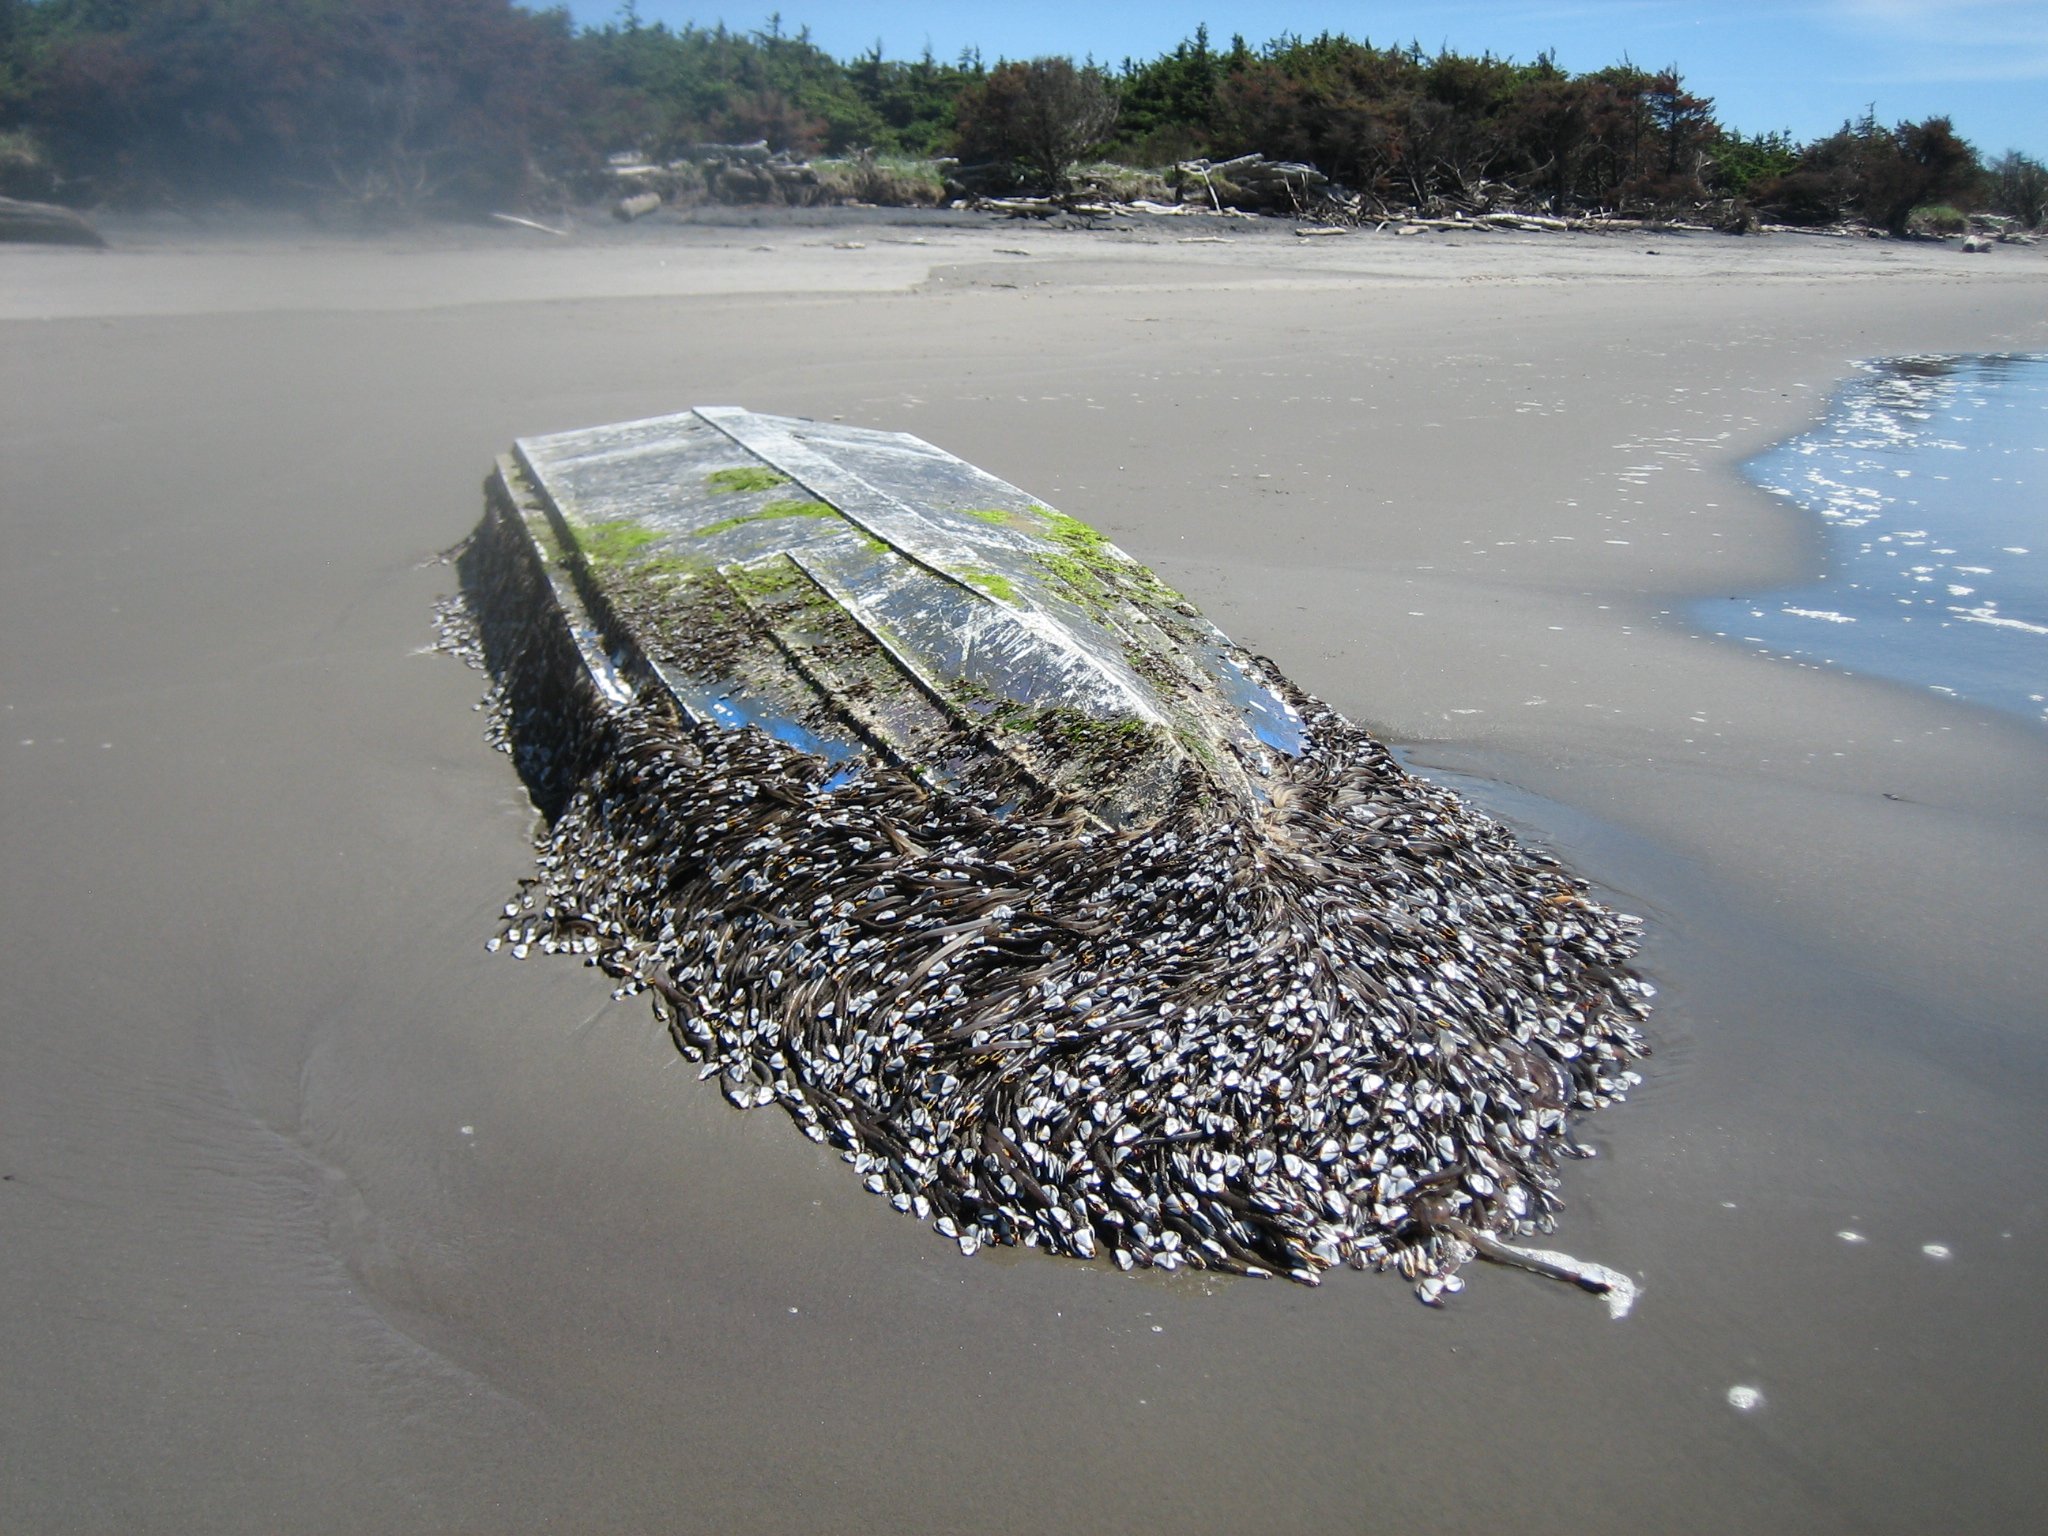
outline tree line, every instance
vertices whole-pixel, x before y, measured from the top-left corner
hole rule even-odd
[[[0,191],[84,201],[335,200],[375,209],[466,209],[561,200],[592,184],[610,152],[669,157],[694,143],[759,141],[801,155],[958,156],[1009,182],[1054,190],[1087,155],[1143,166],[1254,153],[1308,162],[1382,208],[1427,211],[1509,205],[1660,213],[1718,203],[1805,225],[1856,217],[1899,234],[1932,206],[1984,207],[2038,226],[2048,197],[2048,170],[2016,149],[1987,162],[1940,117],[1888,126],[1870,112],[1812,143],[1726,126],[1674,65],[1647,69],[1629,61],[1574,75],[1546,54],[1530,62],[1362,42],[1334,33],[1214,47],[1205,28],[1156,58],[1109,67],[1067,60],[887,59],[880,48],[840,61],[773,15],[755,32],[642,23],[630,0],[610,24],[577,30],[564,10],[532,11],[506,0],[0,0]]]

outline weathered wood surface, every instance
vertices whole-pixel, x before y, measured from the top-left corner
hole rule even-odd
[[[734,709],[772,733],[791,722],[806,749],[858,753],[878,743],[885,757],[930,781],[962,772],[967,758],[993,752],[1035,784],[1060,784],[1101,823],[1123,824],[1157,815],[1185,766],[1204,775],[1220,802],[1258,804],[1279,756],[1299,751],[1300,719],[1255,663],[1122,551],[1022,491],[909,435],[706,407],[677,416],[523,440],[503,500],[531,495],[565,548],[581,550],[593,608],[630,621],[610,641],[645,648],[666,692],[694,716],[734,722]],[[909,723],[884,717],[906,698],[916,705]]]

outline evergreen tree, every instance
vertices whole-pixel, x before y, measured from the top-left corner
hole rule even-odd
[[[1001,65],[963,93],[958,107],[958,138],[963,157],[1007,164],[1020,178],[1049,191],[1066,191],[1073,166],[1106,141],[1117,123],[1117,103],[1109,82],[1098,68],[1076,68],[1070,60],[1052,57]]]
[[[2048,169],[2040,161],[2017,151],[2008,151],[1988,167],[1987,177],[1992,206],[1996,211],[2016,218],[2028,229],[2040,228],[2048,211]]]

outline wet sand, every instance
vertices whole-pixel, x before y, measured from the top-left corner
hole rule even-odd
[[[12,1532],[1265,1528],[1754,1531],[2030,1529],[2044,1498],[2048,965],[2038,918],[2048,860],[2048,741],[2037,727],[1903,688],[1762,659],[1675,621],[1688,597],[1751,594],[1812,573],[1819,536],[1734,473],[1741,459],[1812,420],[1854,358],[1922,350],[2048,349],[2048,255],[1779,238],[1386,236],[1317,240],[1193,221],[1121,234],[849,223],[365,242],[116,229],[113,253],[0,250],[0,1000],[0,1529]],[[486,955],[493,916],[527,868],[532,811],[472,709],[480,679],[426,648],[447,567],[421,564],[476,521],[482,473],[511,437],[679,409],[706,402],[912,430],[1106,530],[1243,641],[1576,866],[1649,923],[1644,968],[1662,990],[1644,1088],[1589,1124],[1600,1159],[1569,1169],[1559,1247],[1636,1275],[1644,1294],[1625,1322],[1558,1284],[1482,1265],[1440,1314],[1391,1277],[1339,1274],[1318,1290],[957,1251],[876,1199],[775,1112],[738,1116],[680,1060],[646,1011],[573,962]]]

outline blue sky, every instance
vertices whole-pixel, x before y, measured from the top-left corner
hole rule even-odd
[[[1716,5],[1697,0],[1446,0],[1442,3],[1334,3],[1330,0],[1247,0],[1183,3],[1179,0],[1027,0],[985,8],[934,0],[638,0],[641,19],[757,30],[779,8],[787,31],[807,25],[817,45],[843,59],[881,42],[887,57],[913,58],[927,47],[946,59],[977,45],[988,60],[1058,53],[1112,63],[1161,54],[1205,21],[1219,46],[1239,32],[1255,46],[1282,32],[1339,31],[1382,44],[1411,41],[1526,60],[1550,48],[1566,68],[1581,72],[1628,58],[1648,68],[1677,62],[1692,89],[1715,99],[1722,122],[1748,132],[1788,129],[1800,140],[1825,134],[1872,103],[1886,122],[1944,113],[1987,157],[2013,147],[2048,158],[2048,0],[1724,0]],[[619,16],[619,0],[570,0],[578,23],[598,24]]]

